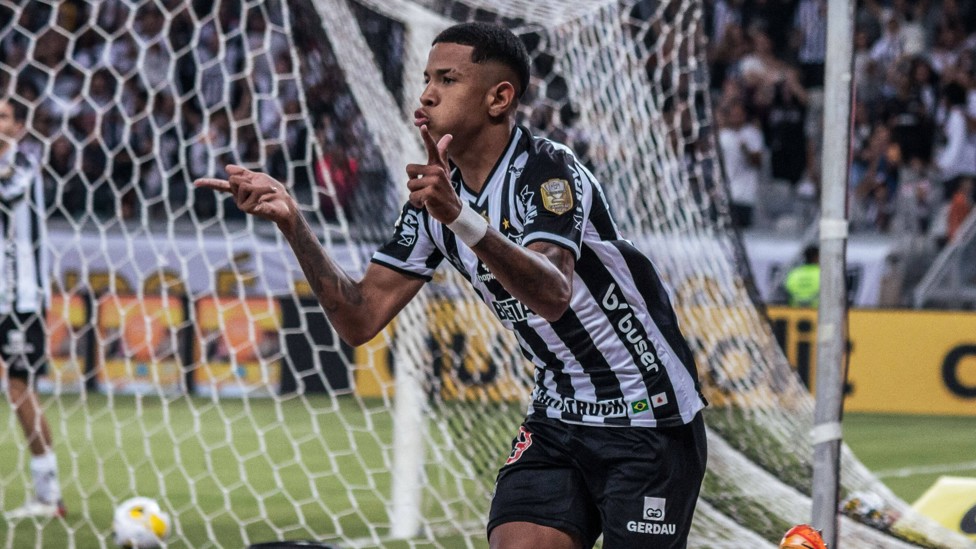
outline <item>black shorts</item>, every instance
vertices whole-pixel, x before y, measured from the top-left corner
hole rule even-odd
[[[47,370],[46,339],[44,328],[43,313],[22,313],[15,312],[0,316],[0,357],[7,370],[8,376],[30,380],[45,374]]]
[[[636,548],[685,548],[705,469],[707,450],[704,423],[700,412],[689,425],[667,428],[610,427],[574,425],[547,418],[528,418],[513,442],[512,453],[498,475],[488,523],[488,534],[498,524],[521,521],[552,527],[578,534],[586,547],[592,547],[600,534],[604,534],[603,547],[607,549]]]

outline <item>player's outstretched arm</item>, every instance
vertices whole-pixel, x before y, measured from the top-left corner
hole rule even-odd
[[[356,281],[340,268],[325,252],[299,210],[297,204],[281,183],[266,174],[251,171],[231,164],[227,169],[229,176],[227,180],[207,178],[194,181],[196,186],[230,194],[242,211],[274,222],[287,240],[319,302],[339,336],[348,344],[357,346],[370,340],[413,298],[425,282],[376,264],[370,264],[362,280]]]

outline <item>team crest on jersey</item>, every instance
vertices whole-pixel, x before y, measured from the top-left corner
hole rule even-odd
[[[551,179],[541,184],[541,193],[544,207],[549,211],[557,215],[561,215],[569,211],[573,208],[573,198],[570,186],[568,181],[563,179]]]
[[[532,434],[524,426],[520,426],[519,432],[513,444],[512,451],[506,461],[506,465],[516,462],[522,455],[532,444]]]

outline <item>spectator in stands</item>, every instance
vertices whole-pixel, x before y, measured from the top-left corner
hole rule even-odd
[[[882,121],[891,129],[892,139],[898,146],[902,156],[906,161],[916,157],[927,159],[931,158],[932,143],[934,136],[934,121],[925,101],[923,83],[931,73],[925,61],[919,58],[911,59],[906,58],[898,63],[899,67],[890,72],[891,91],[883,106]]]
[[[797,56],[803,76],[803,85],[809,88],[823,86],[826,52],[827,0],[800,0],[795,13],[794,26],[794,44],[797,50]]]
[[[929,54],[929,59],[935,71],[941,75],[951,71],[957,60],[962,39],[963,32],[957,21],[943,20],[937,29],[934,43]]]
[[[889,200],[897,194],[898,172],[901,156],[897,144],[891,142],[889,128],[882,124],[873,129],[867,144],[859,148],[852,163],[850,172],[849,209],[850,222],[854,229],[882,231],[887,231],[893,212]]]
[[[921,157],[916,156],[909,159],[903,167],[899,176],[899,191],[896,199],[895,212],[892,227],[893,232],[900,234],[917,235],[928,234],[938,199],[933,187],[935,179],[935,174],[931,164]]]
[[[931,118],[936,111],[938,105],[939,85],[939,78],[924,55],[916,55],[911,58],[909,71],[910,85],[912,92],[922,104],[926,113]]]
[[[804,262],[790,270],[784,281],[784,285],[788,298],[789,305],[796,307],[817,307],[819,302],[820,273],[819,256],[819,247],[815,245],[808,245],[804,250]]]
[[[884,28],[882,36],[875,42],[870,51],[870,58],[877,66],[891,68],[895,66],[896,62],[902,55],[904,51],[903,37],[900,32],[901,28],[901,23],[898,15],[886,10],[884,17]]]
[[[759,104],[767,105],[772,94],[772,90],[776,83],[784,78],[785,64],[777,56],[773,49],[773,45],[767,33],[759,28],[751,28],[748,34],[748,40],[751,47],[749,53],[742,57],[738,65],[738,73],[753,107]]]
[[[0,261],[0,269],[4,274],[0,279],[0,341],[0,364],[6,369],[8,398],[26,437],[31,455],[30,468],[34,484],[34,495],[22,506],[5,514],[11,520],[33,517],[64,517],[66,512],[62,497],[51,431],[35,391],[36,378],[45,375],[47,367],[45,323],[44,315],[49,288],[49,267],[46,256],[48,245],[45,240],[43,182],[35,161],[18,150],[17,142],[22,136],[27,113],[26,106],[5,95],[0,97],[0,205],[5,213],[0,228],[5,236]]]
[[[769,150],[771,175],[774,180],[788,182],[791,187],[795,186],[807,170],[808,164],[807,154],[806,121],[808,98],[807,91],[803,88],[798,71],[791,68],[785,68],[780,73],[780,77],[771,87],[771,96],[769,105],[765,106],[766,115],[763,127],[765,140]]]
[[[729,22],[725,29],[720,40],[712,43],[709,49],[709,61],[711,68],[712,87],[717,89],[722,87],[725,82],[731,81],[733,75],[738,76],[738,63],[749,50],[750,44],[743,29],[738,22]]]
[[[753,225],[753,216],[758,196],[758,188],[761,175],[760,171],[765,147],[761,131],[748,120],[745,107],[741,102],[730,102],[720,107],[718,140],[722,151],[724,168],[730,191],[733,224],[744,229]]]
[[[959,82],[949,82],[943,90],[943,99],[946,116],[942,126],[942,132],[945,142],[937,156],[937,163],[944,181],[950,180],[960,175],[967,175],[976,173],[976,133],[970,127],[966,112],[967,90]]]

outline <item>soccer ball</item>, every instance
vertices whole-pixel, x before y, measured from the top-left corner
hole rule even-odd
[[[169,517],[155,500],[145,497],[133,497],[123,502],[115,509],[113,521],[114,542],[121,547],[136,549],[152,549],[160,547],[170,530],[170,522]]]

